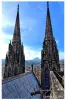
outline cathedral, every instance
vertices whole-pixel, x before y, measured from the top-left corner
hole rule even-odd
[[[19,6],[18,4],[17,13],[15,25],[13,37],[12,42],[10,41],[7,54],[6,53],[5,67],[4,74],[4,78],[6,78],[14,76],[25,72],[25,58],[24,51],[23,42],[21,45],[21,41],[20,30],[20,26],[19,13]]]
[[[8,51],[6,55],[5,65],[4,76],[4,80],[2,82],[2,98],[5,99],[52,99],[52,98],[56,99],[60,99],[64,98],[64,89],[61,85],[61,83],[64,82],[63,76],[62,78],[59,73],[60,71],[59,56],[57,47],[55,39],[53,35],[51,20],[49,6],[49,2],[47,2],[47,9],[46,22],[45,37],[43,43],[43,47],[41,53],[41,79],[40,77],[41,82],[38,81],[33,69],[33,63],[32,66],[32,70],[31,72],[25,71],[25,59],[23,43],[21,44],[20,28],[19,11],[19,6],[18,4],[16,20],[15,25],[13,37],[12,42],[10,40]],[[58,80],[59,78],[60,80],[60,81]],[[62,82],[60,82],[61,80]]]
[[[50,87],[50,71],[54,70],[59,71],[60,71],[59,56],[57,47],[55,39],[53,35],[53,33],[51,21],[50,13],[49,6],[49,2],[47,2],[47,8],[46,23],[45,36],[43,44],[43,48],[41,52],[41,84],[43,89],[49,89]]]

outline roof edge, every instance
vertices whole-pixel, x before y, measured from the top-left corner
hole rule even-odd
[[[29,74],[33,72],[25,72],[27,73],[23,73],[12,77],[7,78],[3,80],[2,79],[2,84],[4,84],[8,82],[13,81],[15,79],[17,79],[24,76]]]

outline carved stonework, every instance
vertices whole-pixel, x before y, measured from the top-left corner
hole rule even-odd
[[[10,42],[7,55],[6,54],[5,67],[4,74],[4,78],[6,78],[16,75],[20,74],[25,72],[25,59],[23,47],[23,43],[21,46],[21,39],[20,32],[20,28],[19,15],[19,4],[18,6],[17,13],[15,25],[13,37],[12,44],[10,40]]]

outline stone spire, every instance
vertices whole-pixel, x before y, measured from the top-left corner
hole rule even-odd
[[[49,7],[49,2],[47,0],[47,10]]]
[[[20,25],[19,12],[19,5],[18,3],[17,9],[17,13],[15,25],[13,37],[12,43],[13,43],[14,48],[16,48],[15,45],[16,47],[17,43],[21,44],[21,43],[20,30]]]
[[[5,68],[4,73],[4,78],[6,78],[14,76],[25,72],[25,60],[24,49],[23,42],[21,45],[21,40],[20,31],[20,27],[19,14],[19,4],[17,7],[17,13],[15,25],[14,31],[13,38],[12,42],[10,41],[7,55],[6,56]]]
[[[43,44],[43,47],[41,53],[41,85],[43,89],[49,89],[50,87],[50,70],[51,72],[54,68],[57,72],[58,71],[60,70],[59,60],[59,57],[57,48],[55,38],[53,36],[52,26],[51,22],[50,13],[49,6],[49,2],[47,2],[47,8],[46,23],[45,36]]]
[[[49,8],[49,2],[47,2],[47,12],[46,21],[46,25],[45,36],[46,40],[47,38],[52,39],[53,38],[52,29],[51,20]]]

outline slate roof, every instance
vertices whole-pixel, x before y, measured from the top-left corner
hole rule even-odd
[[[31,99],[29,98],[35,99],[39,99],[40,98],[40,94],[38,94],[31,96],[31,92],[37,89],[39,89],[39,85],[37,80],[36,79],[35,75],[31,72],[26,72],[28,73],[21,74],[12,78],[7,79],[9,80],[4,80],[2,83],[2,98],[5,99],[10,99],[8,98],[13,99],[21,99],[19,98],[27,99]]]

